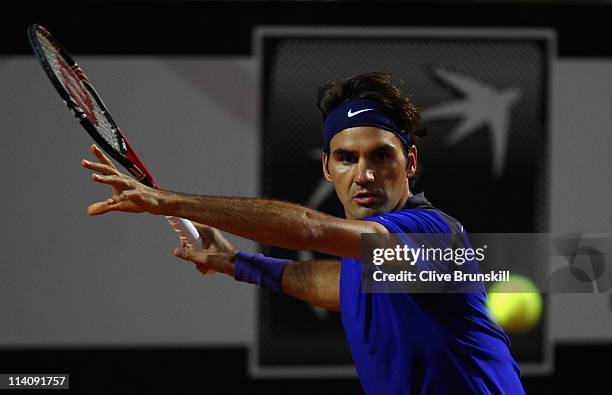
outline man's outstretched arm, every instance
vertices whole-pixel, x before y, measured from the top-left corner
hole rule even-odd
[[[331,216],[303,206],[283,201],[264,199],[240,197],[194,196],[170,192],[165,194],[169,199],[165,204],[166,215],[173,215],[209,225],[239,236],[266,244],[293,250],[316,251],[332,255],[359,258],[361,254],[361,233],[375,233],[378,223],[363,221],[351,221]]]
[[[294,250],[308,250],[326,253],[330,255],[360,258],[361,254],[360,238],[363,233],[387,233],[386,228],[375,222],[340,219],[296,204],[281,201],[252,198],[190,195],[158,190],[143,185],[106,163],[100,163],[83,160],[82,166],[101,174],[93,174],[94,181],[113,186],[113,198],[90,205],[87,212],[91,215],[98,215],[113,211],[136,212],[147,212],[157,215],[166,215],[180,217],[209,225],[224,231],[262,243]],[[99,159],[102,152],[93,147],[94,152]]]

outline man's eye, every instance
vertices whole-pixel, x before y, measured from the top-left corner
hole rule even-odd
[[[389,154],[385,152],[379,152],[375,154],[375,159],[379,161],[381,161],[386,160],[389,156]]]
[[[353,163],[354,161],[354,156],[350,155],[343,155],[338,159],[342,162],[347,163]]]

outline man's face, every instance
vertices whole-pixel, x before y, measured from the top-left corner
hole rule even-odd
[[[396,210],[402,208],[411,195],[408,186],[408,178],[414,175],[416,170],[416,149],[414,145],[408,152],[408,157],[404,154],[401,142],[398,137],[391,133],[376,127],[364,126],[345,129],[334,136],[330,143],[330,155],[323,153],[323,171],[327,180],[333,182],[338,196],[344,208],[347,219],[360,219]]]

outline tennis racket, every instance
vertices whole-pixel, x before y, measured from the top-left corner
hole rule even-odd
[[[124,167],[139,181],[145,185],[159,189],[158,184],[144,165],[111,116],[107,108],[95,90],[91,81],[87,78],[82,69],[71,57],[64,48],[52,35],[49,31],[39,24],[34,24],[28,28],[29,41],[37,58],[54,87],[69,109],[87,132],[103,150]],[[195,248],[202,248],[202,241],[198,232],[193,224],[189,221],[178,217],[166,216],[167,221],[177,233],[179,237]]]

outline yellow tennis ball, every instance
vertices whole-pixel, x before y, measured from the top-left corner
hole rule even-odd
[[[527,332],[539,322],[542,312],[542,297],[537,287],[527,277],[516,275],[511,275],[509,281],[505,282],[499,282],[491,286],[489,290],[487,307],[491,315],[495,320],[504,330],[510,334],[521,334]]]

